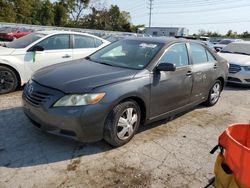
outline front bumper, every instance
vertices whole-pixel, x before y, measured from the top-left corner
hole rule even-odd
[[[228,83],[238,84],[243,85],[250,86],[250,71],[246,71],[242,70],[238,72],[233,74],[234,73],[229,73],[228,78]]]
[[[54,92],[54,97],[50,97],[49,99],[45,100],[39,104],[37,104],[29,98],[28,89],[29,86],[28,83],[24,90],[23,95],[23,109],[25,114],[31,121],[35,126],[39,128],[48,132],[65,136],[71,137],[78,140],[82,142],[92,142],[100,140],[103,138],[103,134],[104,124],[108,110],[107,105],[98,104],[94,105],[90,105],[79,107],[59,107],[55,108],[50,106],[64,94],[56,90],[52,91],[53,89],[46,88],[44,93],[48,93],[49,89],[50,93]],[[43,87],[36,83],[35,84],[34,91],[38,88],[40,89]]]

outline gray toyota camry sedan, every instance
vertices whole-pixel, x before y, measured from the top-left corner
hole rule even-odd
[[[36,72],[24,88],[23,95],[23,105],[25,113],[35,126],[46,131],[71,137],[83,142],[91,142],[103,139],[112,145],[116,146],[120,146],[130,141],[138,129],[140,125],[161,119],[166,118],[187,110],[201,103],[211,106],[215,105],[219,99],[222,90],[228,73],[228,65],[226,61],[218,56],[203,44],[193,41],[174,39],[148,38],[133,38],[126,39],[113,43],[106,47],[83,59],[47,67]]]

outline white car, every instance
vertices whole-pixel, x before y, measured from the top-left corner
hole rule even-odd
[[[111,43],[93,35],[83,33],[64,31],[40,31],[28,35],[12,42],[6,45],[6,47],[0,47],[0,94],[10,92],[15,90],[18,86],[22,86],[30,79],[32,74],[39,69],[44,67],[63,62],[83,58],[91,54],[97,50]]]
[[[244,40],[241,39],[224,39],[222,40],[218,43],[214,45],[214,47],[216,51],[220,51],[221,50],[229,44],[233,42],[239,42]]]
[[[231,83],[243,85],[249,85],[250,87],[250,42],[245,41],[243,42],[237,42],[231,43],[227,46],[221,50],[221,52],[217,54],[219,55],[228,61],[230,65],[229,68],[228,82]]]

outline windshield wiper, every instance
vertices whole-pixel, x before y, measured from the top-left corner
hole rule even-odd
[[[104,65],[112,66],[114,65],[104,62],[97,62]]]
[[[114,65],[104,62],[98,61],[99,60],[94,60],[88,56],[84,58],[87,60],[89,60],[93,62],[105,65],[112,66]]]

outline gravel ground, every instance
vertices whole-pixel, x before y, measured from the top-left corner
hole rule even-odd
[[[217,144],[217,139],[220,134],[230,123],[245,122],[249,122],[250,118],[250,89],[246,88],[230,87],[226,87],[218,104],[212,108],[207,108],[200,106],[170,121],[160,121],[140,128],[139,133],[125,146],[118,148],[112,148],[103,141],[90,144],[80,144],[74,141],[63,138],[38,131],[32,125],[24,115],[21,106],[21,93],[20,91],[7,95],[0,95],[0,188],[5,187],[22,187],[26,188],[33,187],[42,187],[46,188],[55,187],[145,187],[181,187],[200,188],[207,184],[208,179],[213,176],[213,166],[215,161],[216,155],[209,155],[210,149]]]

